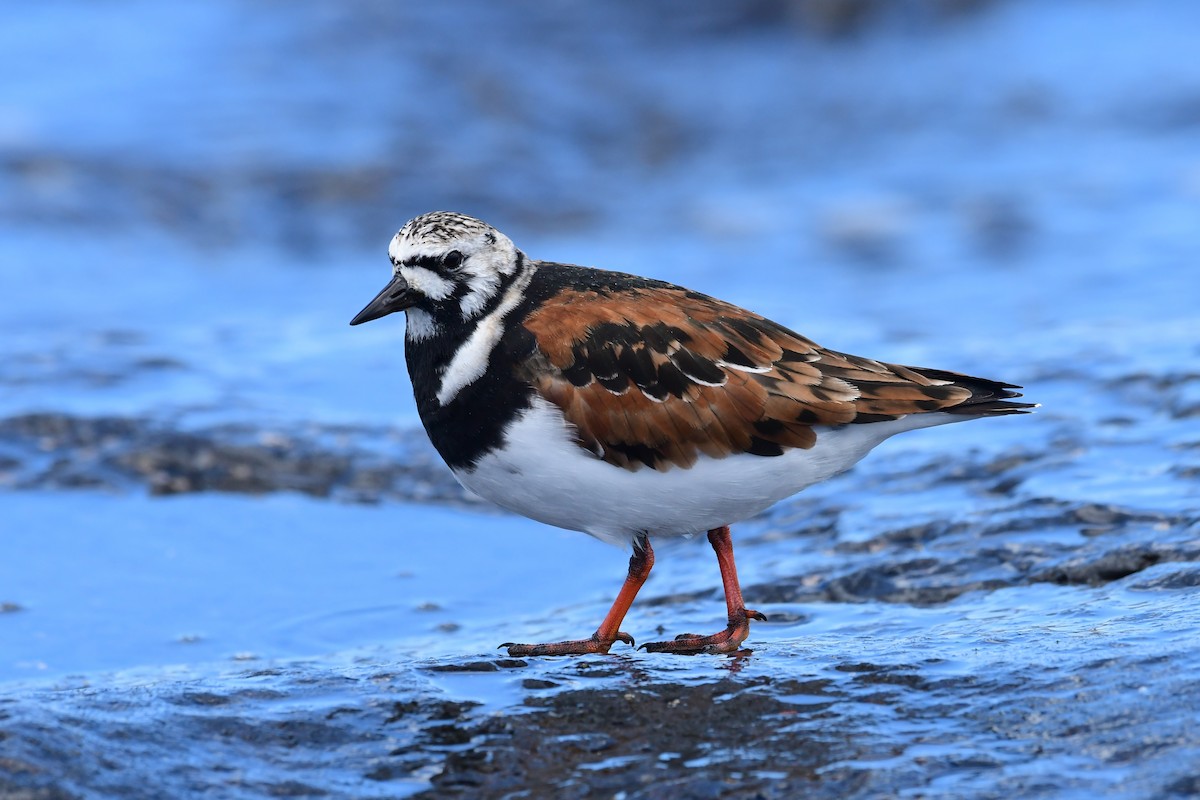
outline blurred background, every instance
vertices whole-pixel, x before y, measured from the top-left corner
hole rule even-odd
[[[997,343],[1073,350],[1066,329],[1088,327],[1134,336],[1143,323],[1191,317],[1200,198],[1200,73],[1189,50],[1200,16],[1190,3],[1070,0],[1047,7],[1019,0],[763,0],[672,5],[555,3],[215,2],[174,7],[156,3],[54,0],[9,14],[0,38],[0,222],[5,296],[1,411],[60,410],[170,416],[205,414],[393,423],[412,420],[394,323],[351,331],[341,324],[386,279],[386,242],[406,219],[430,209],[454,209],[487,219],[535,256],[627,270],[681,282],[752,307],[833,346],[1029,379],[1029,357]]]
[[[187,796],[253,779],[267,795],[314,793],[393,796],[426,787],[459,734],[425,734],[405,714],[446,696],[502,711],[602,673],[651,686],[644,706],[653,734],[664,680],[724,681],[728,667],[763,697],[776,680],[803,675],[754,726],[784,719],[795,733],[761,737],[763,782],[798,773],[844,799],[851,779],[870,796],[1033,796],[1030,788],[1153,797],[1195,792],[1198,612],[1200,509],[1200,5],[1192,0],[693,0],[684,5],[642,2],[307,0],[47,0],[6,4],[0,28],[0,788],[93,796],[102,775],[116,796]],[[501,514],[463,493],[425,441],[403,363],[403,320],[347,326],[390,276],[385,246],[407,218],[440,208],[486,218],[532,256],[662,277],[755,309],[837,350],[1013,381],[1043,407],[1037,415],[941,428],[891,440],[856,468],[735,529],[746,597],[773,617],[755,628],[749,662],[613,657],[589,677],[587,661],[494,662],[499,640],[545,640],[590,632],[624,576],[626,554],[581,536]],[[654,577],[625,625],[638,639],[719,625],[716,569],[707,547],[661,547]],[[727,769],[708,741],[662,745],[645,775]],[[697,736],[737,735],[748,722],[698,723]],[[415,767],[394,749],[404,734],[426,750]],[[835,742],[823,762],[801,764],[815,740]],[[738,771],[755,752],[741,740],[727,743]],[[607,773],[587,766],[562,786],[601,781]],[[389,710],[403,686],[417,693],[408,710]],[[607,797],[634,786],[615,770]],[[681,708],[732,709],[710,697]],[[301,721],[280,740],[275,718]]]
[[[494,648],[501,623],[525,637],[588,631],[623,573],[625,555],[581,537],[494,513],[461,492],[424,441],[405,374],[399,317],[352,330],[346,323],[388,280],[387,242],[407,218],[450,208],[486,219],[533,257],[594,265],[668,279],[755,309],[837,350],[1012,380],[1045,407],[1038,416],[914,434],[810,502],[839,495],[842,535],[852,537],[921,514],[969,513],[979,498],[931,494],[926,504],[880,511],[861,488],[905,464],[952,471],[959,457],[1029,465],[1006,490],[1082,508],[1166,515],[1168,529],[1193,538],[1200,459],[1200,272],[1200,5],[1188,0],[766,0],[665,3],[210,0],[204,3],[46,0],[7,8],[0,31],[0,682],[146,667],[296,657],[389,643],[403,653],[461,653]],[[713,575],[666,570],[666,588],[712,587]],[[771,580],[779,553],[764,552],[758,579]],[[805,517],[804,494],[784,519]],[[579,602],[550,621],[534,615]],[[515,547],[539,556],[513,564]],[[786,563],[803,571],[803,547]]]

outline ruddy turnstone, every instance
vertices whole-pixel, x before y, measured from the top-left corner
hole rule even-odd
[[[503,644],[513,656],[605,653],[616,640],[635,644],[619,625],[655,563],[650,539],[706,532],[718,559],[728,612],[727,628],[711,637],[688,634],[643,646],[651,652],[735,652],[749,634],[749,620],[766,618],[743,604],[728,527],[815,483],[842,472],[887,438],[903,431],[970,419],[1024,412],[1034,404],[1013,401],[1016,385],[942,370],[891,364],[829,350],[771,320],[715,298],[658,280],[592,268],[531,260],[504,235],[480,220],[452,212],[432,212],[409,220],[390,242],[393,279],[351,322],[352,326],[404,310],[407,315],[405,354],[420,417],[435,448],[465,487],[507,509],[554,526],[575,530],[633,549],[625,583],[603,622],[589,638],[545,644]]]

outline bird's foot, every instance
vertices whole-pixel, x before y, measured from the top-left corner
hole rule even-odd
[[[505,643],[498,646],[502,648],[507,648],[508,654],[515,657],[524,656],[605,654],[617,640],[632,646],[636,645],[633,637],[623,632],[617,632],[614,638],[608,639],[595,634],[586,639],[539,644],[527,644]]]
[[[730,616],[728,625],[724,631],[708,636],[703,636],[692,634],[681,634],[671,641],[651,642],[641,645],[648,652],[666,652],[686,655],[701,654],[736,653],[749,634],[749,620],[766,621],[766,616],[758,611],[743,608],[740,613]]]

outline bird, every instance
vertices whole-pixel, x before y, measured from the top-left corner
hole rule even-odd
[[[765,615],[744,605],[729,528],[811,485],[847,470],[885,439],[904,431],[965,420],[1024,413],[1037,404],[1016,401],[1018,385],[943,370],[894,364],[830,350],[766,317],[685,287],[637,275],[530,258],[505,235],[484,221],[457,212],[439,211],[420,215],[405,223],[388,245],[393,277],[351,321],[354,326],[398,312],[406,313],[404,353],[419,416],[433,446],[464,488],[498,505],[531,519],[631,548],[626,580],[597,630],[586,638],[536,644],[502,643],[512,657],[607,653],[616,642],[636,645],[621,623],[654,566],[652,540],[706,534],[720,567],[728,625],[713,635],[686,634],[641,645],[646,652],[729,654],[741,653],[752,620],[766,621]]]

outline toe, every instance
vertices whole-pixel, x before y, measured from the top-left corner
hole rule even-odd
[[[567,655],[606,654],[616,640],[634,646],[634,641],[631,636],[623,632],[618,632],[613,639],[601,639],[594,635],[586,639],[539,644],[526,644],[506,643],[499,646],[506,649],[510,656],[544,656]]]

